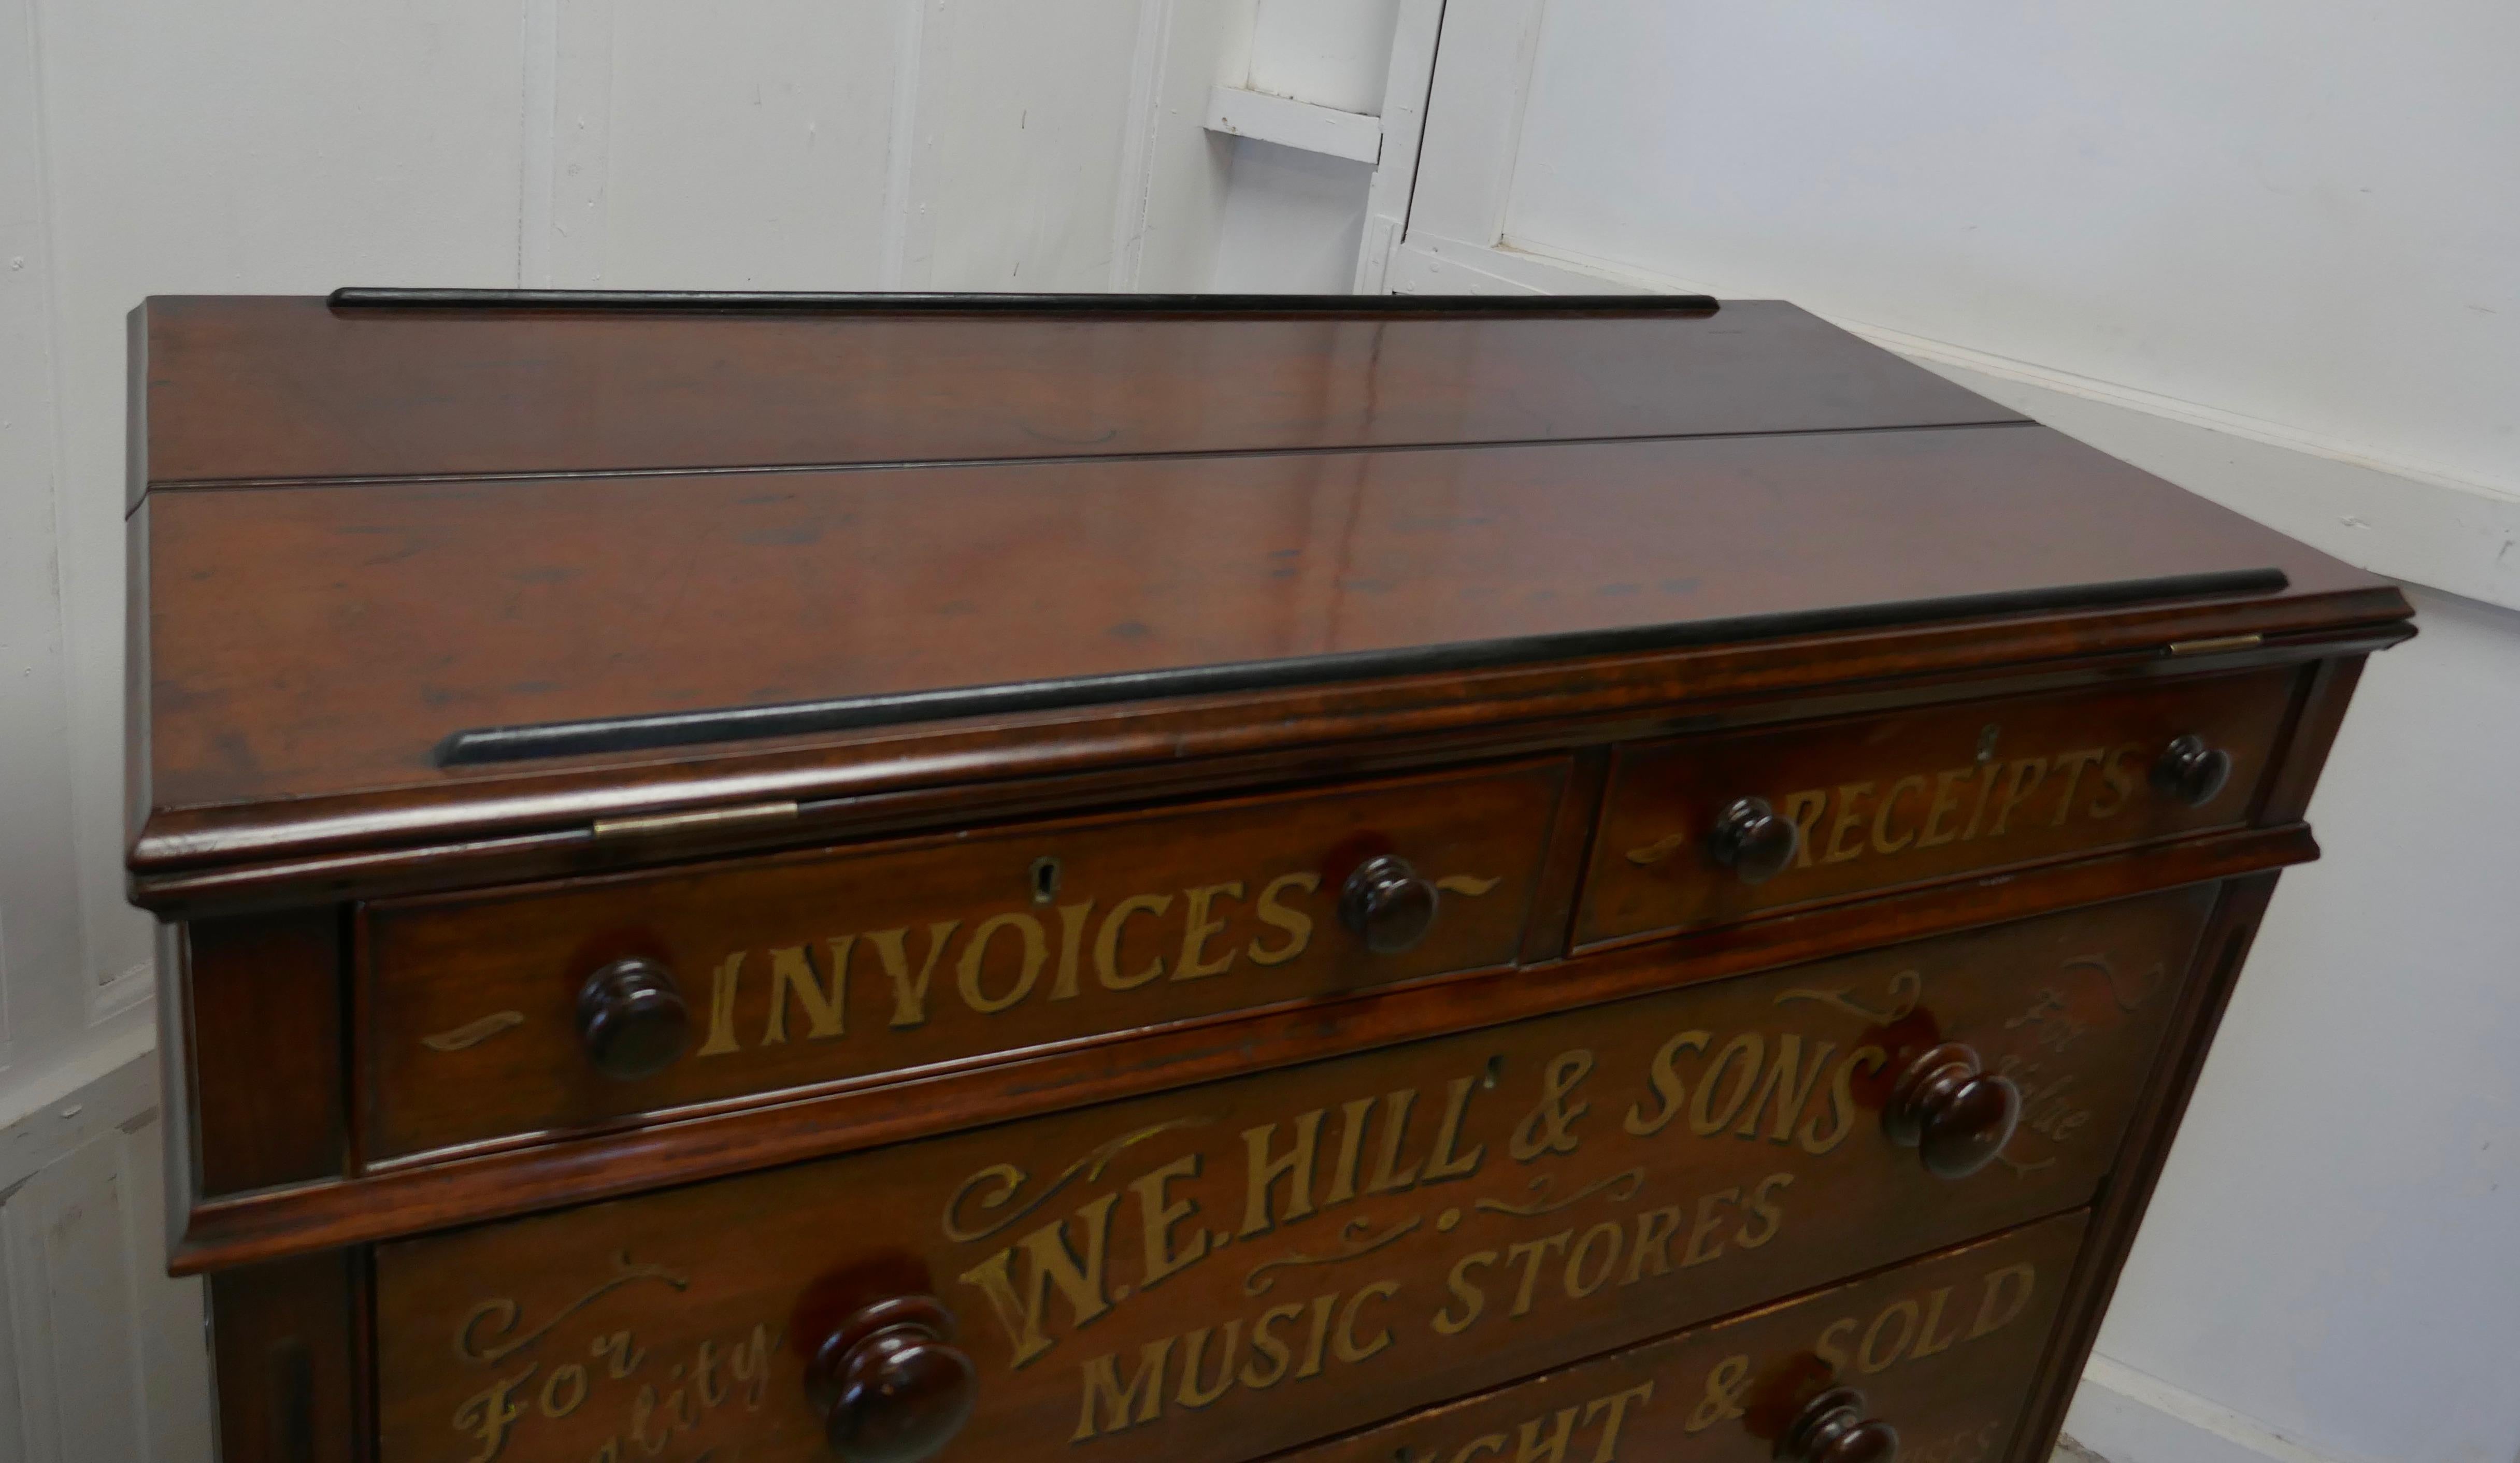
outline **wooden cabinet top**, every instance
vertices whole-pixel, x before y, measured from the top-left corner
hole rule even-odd
[[[315,298],[155,298],[133,313],[133,866],[140,896],[289,861],[391,860],[422,846],[586,836],[591,820],[754,803],[909,798],[980,776],[1075,778],[1400,737],[1426,744],[1542,716],[1670,722],[1694,707],[1836,684],[2158,657],[2169,643],[2257,636],[2268,648],[2404,636],[2396,589],[2014,415],[1783,304],[1333,302],[952,308],[352,306]]]

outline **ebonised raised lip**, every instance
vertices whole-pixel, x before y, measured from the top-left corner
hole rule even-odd
[[[1710,315],[1720,311],[1720,300],[1705,294],[1573,295],[1093,294],[516,289],[491,289],[345,287],[332,291],[327,301],[335,309],[638,311],[961,314],[1111,317],[1181,316],[1433,316]]]
[[[1484,669],[1607,654],[1990,616],[2123,605],[2149,601],[2282,592],[2290,581],[2279,568],[2266,567],[1883,602],[1749,616],[1382,649],[852,697],[465,730],[446,736],[433,751],[437,766],[456,767],[682,747],[1207,694],[1284,688],[1390,677]]]

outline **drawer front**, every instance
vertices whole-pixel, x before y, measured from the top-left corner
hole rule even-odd
[[[1617,755],[1576,928],[1578,946],[1656,932],[1726,924],[1783,908],[2244,822],[2286,715],[2295,672],[2268,671],[2123,689],[1929,707],[1886,716],[1633,745]],[[1718,824],[1739,799],[1759,798],[1797,832],[1792,856],[1768,878],[1752,882],[1756,856],[1723,863]],[[2152,773],[2176,739],[2191,736],[2228,757],[2228,776],[2211,796],[2189,802],[2199,785],[2157,787]]]
[[[952,1312],[976,1380],[976,1410],[940,1456],[951,1459],[1233,1460],[1259,1456],[2079,1206],[2092,1194],[2150,1069],[2214,891],[2186,890],[791,1168],[382,1247],[376,1261],[382,1459],[569,1460],[656,1452],[807,1460],[822,1446],[803,1361],[869,1306],[924,1294]],[[2027,1090],[2024,1120],[1996,1162],[1962,1178],[1938,1177],[1885,1131],[1887,1089],[1917,1051],[1964,1041]]]
[[[1565,768],[1552,763],[792,856],[468,898],[378,903],[364,909],[363,1153],[374,1159],[1065,1042],[1516,959]],[[597,1070],[581,1031],[587,983],[634,957],[667,973],[687,1010],[685,1052],[661,1070],[624,1080]],[[1340,917],[1343,882],[1377,856],[1398,857],[1434,888],[1435,916],[1418,945],[1379,954]]]
[[[1419,1413],[1295,1455],[1306,1463],[1775,1463],[1784,1442],[1831,1413],[1894,1430],[1900,1463],[1987,1463],[2004,1455],[2029,1395],[2088,1217],[2077,1212],[1875,1276]]]

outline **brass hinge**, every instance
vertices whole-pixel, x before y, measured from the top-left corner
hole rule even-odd
[[[2166,648],[2166,653],[2176,656],[2206,654],[2256,648],[2263,643],[2263,635],[2259,633],[2244,634],[2170,643]]]
[[[728,808],[707,809],[689,812],[595,820],[592,825],[593,836],[598,840],[666,834],[758,822],[790,820],[798,814],[798,806],[792,799]]]

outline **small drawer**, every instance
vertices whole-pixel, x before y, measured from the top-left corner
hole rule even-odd
[[[1890,715],[1631,745],[1616,756],[1576,926],[1578,948],[1640,935],[1727,924],[1782,909],[2245,822],[2289,707],[2295,672],[2271,670],[2090,692],[1931,706]]]
[[[1873,1443],[1892,1441],[1901,1463],[1991,1463],[2007,1455],[2089,1219],[2079,1213],[2043,1221],[1872,1277],[1443,1405],[1292,1455],[1303,1463],[1808,1463],[1821,1456],[1889,1457]],[[1833,1437],[1845,1439],[1834,1455],[1820,1451]]]
[[[362,1142],[371,1161],[840,1080],[864,1078],[1515,960],[1566,766],[1555,762],[808,853],[470,896],[380,902],[363,909]]]
[[[2209,885],[1292,1068],[382,1247],[375,1259],[382,1463],[487,1457],[519,1463],[674,1455],[802,1461],[823,1456],[825,1429],[952,1432],[941,1459],[1237,1463],[1697,1324],[2089,1203],[2143,1089],[2215,892]],[[816,1378],[853,1366],[869,1390],[843,1403]]]

